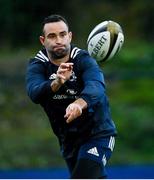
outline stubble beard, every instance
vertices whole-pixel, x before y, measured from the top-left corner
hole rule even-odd
[[[70,50],[70,47],[65,47],[63,50],[63,48],[56,51],[52,50],[50,50],[48,51],[52,60],[55,61],[65,57],[66,56],[67,56]]]

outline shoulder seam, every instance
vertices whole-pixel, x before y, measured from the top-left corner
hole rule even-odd
[[[48,62],[49,60],[47,56],[40,50],[37,54],[36,53],[35,59],[37,59],[43,62]]]
[[[76,47],[74,47],[71,52],[70,57],[73,59],[78,55],[81,50],[82,49],[80,49]]]

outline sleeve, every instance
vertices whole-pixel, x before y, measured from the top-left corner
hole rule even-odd
[[[84,99],[87,103],[89,108],[93,107],[95,105],[101,101],[103,95],[104,97],[105,93],[105,86],[104,77],[102,72],[97,63],[95,59],[92,58],[88,55],[87,55],[82,58],[80,64],[80,69],[82,73],[82,78],[84,85],[84,87],[80,95],[80,97]]]
[[[41,63],[30,62],[28,65],[26,75],[26,87],[28,95],[34,103],[40,103],[43,99],[48,97],[53,94],[53,93],[50,86],[51,82],[50,80],[46,80],[45,75],[45,68],[43,64]]]

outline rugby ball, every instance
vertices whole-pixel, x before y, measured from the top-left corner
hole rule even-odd
[[[87,46],[89,54],[99,62],[103,62],[110,59],[118,53],[123,45],[124,41],[124,36],[123,31],[120,25],[116,22],[110,20],[108,21],[104,21],[97,25],[91,32],[88,37],[87,42]]]

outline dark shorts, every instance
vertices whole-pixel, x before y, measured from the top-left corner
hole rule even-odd
[[[101,177],[106,177],[106,172],[105,167],[107,163],[110,158],[114,147],[115,141],[114,135],[109,137],[103,138],[102,137],[100,138],[92,139],[88,141],[80,147],[77,153],[73,158],[67,159],[66,160],[67,163],[71,174],[75,168],[75,167],[81,159],[86,159],[91,160],[88,162],[95,162],[101,169]],[[81,167],[84,168],[86,173],[86,167]]]

